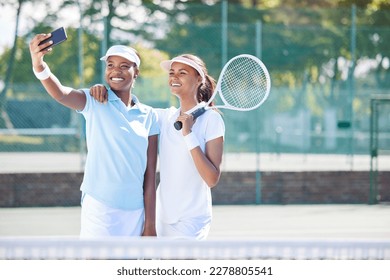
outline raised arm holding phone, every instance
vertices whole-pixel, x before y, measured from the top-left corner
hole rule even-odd
[[[157,145],[159,130],[157,115],[152,108],[141,103],[132,92],[134,82],[138,76],[141,61],[136,51],[129,47],[121,45],[112,46],[101,60],[106,61],[105,79],[110,88],[108,92],[108,104],[102,104],[96,101],[90,96],[89,89],[75,89],[63,85],[51,71],[44,59],[45,55],[53,51],[58,38],[52,34],[38,34],[31,41],[29,46],[34,74],[41,82],[50,96],[58,102],[82,114],[86,122],[86,139],[88,151],[83,181],[81,185],[82,197],[81,230],[80,234],[81,238],[115,236],[156,236],[155,219]]]

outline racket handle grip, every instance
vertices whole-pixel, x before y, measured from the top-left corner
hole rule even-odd
[[[202,108],[197,109],[193,112],[190,114],[192,115],[194,120],[203,114],[206,110],[204,107],[200,107]],[[182,122],[180,121],[176,121],[174,124],[174,126],[176,129],[177,130],[181,130],[182,128]]]

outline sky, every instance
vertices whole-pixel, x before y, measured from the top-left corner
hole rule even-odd
[[[11,46],[13,40],[15,25],[15,11],[9,8],[5,7],[1,7],[0,10],[0,50],[3,50],[5,46]]]
[[[16,10],[8,6],[0,6],[0,53],[5,49],[3,48],[12,46],[15,29]],[[19,30],[19,35],[24,35],[31,27],[31,16],[33,13],[35,20],[41,20],[40,15],[44,16],[45,12],[43,10],[44,6],[40,4],[36,4],[26,3],[23,7],[21,13],[20,23]],[[70,25],[78,24],[78,19],[79,15],[78,11],[72,11],[68,9],[66,10],[64,9],[59,13],[61,25],[66,27]],[[58,5],[63,1],[54,0],[51,3],[53,6]]]

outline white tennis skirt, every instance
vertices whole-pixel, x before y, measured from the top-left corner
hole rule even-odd
[[[81,238],[96,237],[119,236],[141,236],[144,224],[144,210],[143,208],[135,210],[125,210],[112,208],[98,201],[86,193],[82,201],[81,220],[81,227],[80,236]]]

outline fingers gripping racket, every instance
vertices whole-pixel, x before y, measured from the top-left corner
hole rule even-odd
[[[199,104],[200,108],[190,113],[195,119],[201,115],[207,110],[211,108],[221,108],[240,111],[249,111],[257,108],[265,102],[269,94],[271,86],[271,80],[267,69],[263,63],[256,57],[248,54],[243,54],[234,57],[226,63],[222,70],[216,86],[216,88],[212,96],[208,102]],[[215,97],[218,92],[224,105],[209,106]],[[173,124],[177,130],[181,130],[182,126],[182,122],[178,121]]]

